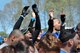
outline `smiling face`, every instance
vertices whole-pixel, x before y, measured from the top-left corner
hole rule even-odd
[[[29,31],[25,34],[25,38],[28,40],[32,40],[32,35]]]

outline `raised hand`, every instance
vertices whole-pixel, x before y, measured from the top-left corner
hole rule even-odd
[[[63,13],[61,13],[60,18],[61,18],[61,22],[64,23],[65,21],[65,14]]]
[[[30,12],[28,10],[29,6],[25,6],[22,10],[21,16],[22,14],[23,16],[24,17]]]
[[[54,11],[55,10],[51,9],[50,8],[49,13],[50,18],[53,18],[54,16]]]
[[[38,11],[39,13],[38,8],[36,4],[34,4],[33,3],[32,8],[35,13],[38,13]]]

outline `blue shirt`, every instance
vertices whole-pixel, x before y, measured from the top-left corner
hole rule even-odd
[[[0,43],[2,43],[4,41],[2,36],[0,36]]]
[[[59,38],[60,34],[61,33],[56,32],[55,33],[51,33],[57,38]]]
[[[56,36],[54,37],[59,38],[60,34],[61,33],[56,32],[51,34],[53,34],[53,36]],[[47,33],[45,32],[44,31],[41,35],[41,38]]]
[[[61,48],[60,53],[68,53],[63,49],[62,50]]]

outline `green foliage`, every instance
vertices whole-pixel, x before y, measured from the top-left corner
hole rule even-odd
[[[66,15],[66,20],[67,26],[73,26],[78,23],[80,20],[80,7],[79,3],[80,5],[80,0],[25,0],[25,3],[27,4],[23,5],[25,4],[21,2],[23,2],[23,0],[11,0],[13,1],[5,5],[3,11],[0,11],[0,22],[2,26],[1,26],[3,30],[3,31],[8,32],[6,31],[10,29],[8,28],[13,28],[13,27],[15,23],[18,19],[21,13],[22,9],[25,5],[33,6],[32,5],[32,4],[37,3],[40,13],[44,12],[43,15],[44,17],[48,17],[48,13],[49,9],[54,8],[54,16],[59,18],[60,17],[60,13],[63,11]],[[26,16],[22,24],[21,28],[26,28],[27,27],[31,17],[31,13],[27,16]],[[46,19],[43,18],[45,22],[47,22],[45,21],[49,19],[48,18],[44,18]],[[2,34],[8,35],[6,33],[2,33],[1,31],[1,35]],[[78,20],[77,23],[74,22],[77,20]],[[46,27],[46,24],[42,24],[45,25]],[[31,6],[30,9],[31,11]],[[41,16],[40,18],[42,18]],[[78,19],[75,19],[76,18]],[[42,20],[41,21],[42,23]]]
[[[8,37],[8,33],[7,35],[6,33],[2,31],[1,33],[0,31],[0,36],[7,37]]]

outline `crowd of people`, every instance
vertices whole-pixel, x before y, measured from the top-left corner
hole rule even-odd
[[[19,18],[16,22],[11,33],[10,32],[9,36],[5,42],[0,45],[0,53],[80,53],[80,22],[76,27],[76,29],[73,28],[69,29],[65,29],[65,25],[66,15],[63,13],[60,14],[60,19],[62,20],[57,19],[59,18],[54,18],[54,9],[50,9],[49,12],[48,28],[49,29],[45,32],[42,31],[41,27],[41,23],[39,15],[39,11],[37,6],[38,5],[34,4],[32,6],[32,17],[29,24],[27,28],[23,29],[20,29],[20,27],[22,23],[22,22],[29,13],[29,7],[31,6],[25,6],[22,10],[22,12]],[[36,24],[35,25],[35,26],[32,25]]]

